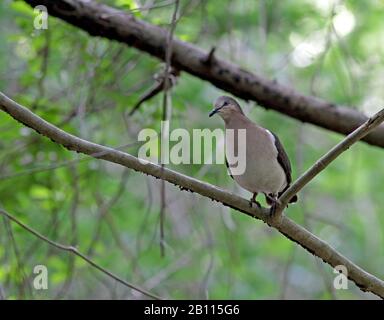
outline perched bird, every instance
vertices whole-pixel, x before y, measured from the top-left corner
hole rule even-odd
[[[235,133],[241,129],[245,129],[245,140],[229,139],[227,135],[225,141],[226,154],[228,155],[229,147],[232,150],[239,150],[239,147],[245,147],[245,170],[242,174],[232,175],[233,171],[233,165],[228,163],[226,158],[226,163],[233,179],[243,188],[253,193],[250,204],[255,203],[259,206],[261,205],[255,200],[259,192],[264,194],[268,205],[271,205],[271,214],[275,211],[277,203],[276,200],[290,185],[291,181],[291,165],[288,157],[278,137],[267,129],[259,126],[250,120],[243,112],[237,101],[230,97],[226,96],[221,96],[215,101],[214,108],[209,115],[210,117],[217,113],[224,120],[226,129],[232,129]],[[290,199],[290,203],[298,201],[296,195]]]

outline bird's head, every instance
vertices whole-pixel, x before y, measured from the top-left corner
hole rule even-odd
[[[243,114],[243,112],[240,106],[235,99],[232,98],[227,96],[220,96],[216,101],[214,105],[214,109],[209,113],[209,117],[210,117],[217,113],[218,114],[225,120],[229,119],[233,115],[237,113],[239,113]]]

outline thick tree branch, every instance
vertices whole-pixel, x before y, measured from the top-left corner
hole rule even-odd
[[[279,208],[277,213],[281,213],[281,212],[287,205],[290,199],[302,189],[342,153],[351,147],[355,143],[361,139],[365,136],[371,131],[378,126],[384,121],[384,108],[378,112],[358,128],[351,133],[339,143],[335,146],[323,156],[310,168],[302,175],[283,193],[279,199]]]
[[[158,300],[162,300],[161,298],[124,280],[120,278],[108,270],[102,267],[85,255],[78,251],[76,247],[64,245],[53,241],[46,237],[41,234],[27,225],[23,223],[13,216],[4,210],[0,209],[0,214],[19,225],[22,228],[41,240],[56,248],[73,254],[79,257],[95,268],[120,283],[131,289],[139,292],[150,298]]]
[[[351,108],[336,105],[318,98],[301,94],[293,89],[282,85],[241,69],[238,65],[220,59],[215,55],[212,60],[209,53],[202,50],[198,47],[189,43],[174,38],[171,61],[173,66],[211,83],[216,86],[241,98],[255,101],[266,108],[272,109],[302,121],[314,124],[339,133],[346,134],[351,132],[368,119],[366,116]],[[166,53],[167,33],[165,29],[135,18],[128,13],[90,0],[23,0],[32,6],[44,5],[48,8],[49,14],[57,17],[88,32],[91,36],[99,36],[118,41],[136,48],[160,59],[165,60]],[[384,147],[384,126],[381,126],[362,139],[370,144]]]
[[[0,93],[0,109],[6,112],[18,121],[31,128],[55,142],[62,145],[69,150],[80,152],[101,159],[115,163],[158,178],[162,178],[167,181],[179,187],[183,190],[188,190],[220,202],[225,205],[250,216],[264,221],[284,235],[289,239],[297,243],[314,255],[321,258],[325,262],[334,267],[338,265],[344,265],[348,271],[348,277],[364,291],[368,291],[384,298],[384,282],[365,271],[338,252],[328,244],[314,235],[310,232],[290,219],[283,215],[280,219],[276,220],[270,218],[267,210],[263,208],[249,207],[249,201],[212,185],[165,168],[163,169],[158,165],[150,163],[145,164],[135,157],[126,153],[81,139],[62,130],[47,122],[22,106]]]

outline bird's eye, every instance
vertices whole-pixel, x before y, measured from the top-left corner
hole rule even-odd
[[[224,102],[222,106],[223,107],[227,106],[228,104],[228,102]]]

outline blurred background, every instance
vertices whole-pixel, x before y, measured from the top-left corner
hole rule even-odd
[[[196,194],[181,191],[172,185],[165,183],[165,202],[161,200],[161,184],[158,180],[113,164],[70,152],[19,123],[4,113],[0,113],[0,206],[47,237],[60,243],[74,245],[97,263],[127,280],[164,297],[179,299],[376,299],[374,295],[362,292],[350,281],[347,290],[335,290],[333,286],[334,274],[332,268],[266,225]],[[384,106],[384,2],[379,0],[353,1],[323,0],[282,1],[274,0],[181,0],[175,36],[207,50],[215,46],[217,56],[240,65],[244,69],[293,87],[302,93],[315,96],[371,115]],[[154,83],[154,77],[165,65],[144,53],[115,42],[95,37],[50,16],[48,30],[34,30],[34,10],[22,1],[3,0],[0,4],[0,90],[55,125],[82,138],[138,155],[137,133],[144,128],[161,129],[163,93],[142,104],[136,113],[128,117],[127,112]],[[367,271],[384,279],[384,248],[384,195],[384,150],[359,142],[308,185],[299,195],[300,201],[286,210],[289,217],[310,230]],[[69,253],[57,250],[1,217],[0,222],[0,297],[7,299],[141,299],[145,297],[119,284]],[[341,135],[298,121],[250,102],[239,100],[246,114],[256,122],[276,133],[282,141],[291,159],[294,180],[341,139]],[[208,118],[214,100],[225,92],[183,71],[171,92],[170,129],[222,128],[223,124],[218,117]],[[176,2],[163,0],[111,0],[102,2],[132,13],[138,18],[168,29]],[[248,198],[250,194],[238,187],[226,173],[225,165],[171,165],[166,166]],[[45,265],[49,272],[49,290],[35,290],[33,268],[40,264]],[[165,208],[165,256],[160,255],[159,216],[163,204]]]

